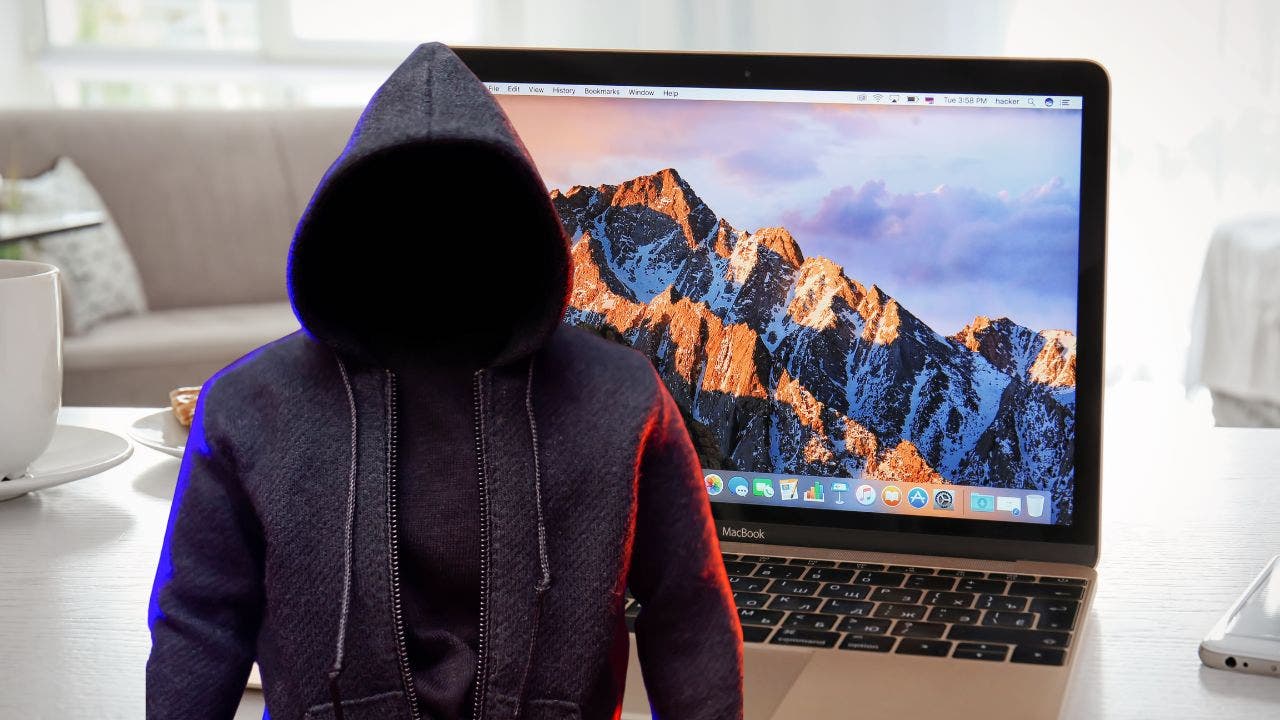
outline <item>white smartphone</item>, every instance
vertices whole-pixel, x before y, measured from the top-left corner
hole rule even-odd
[[[1272,558],[1250,586],[1219,621],[1200,645],[1199,656],[1204,664],[1213,668],[1280,677],[1280,555]]]

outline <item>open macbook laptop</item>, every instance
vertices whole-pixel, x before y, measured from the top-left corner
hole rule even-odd
[[[1083,638],[1098,551],[1108,82],[1103,70],[1089,62],[464,49],[459,53],[498,97],[541,170],[572,242],[576,276],[567,320],[646,353],[681,407],[700,456],[746,641],[745,689],[747,718],[924,717],[1032,718],[1057,716]],[[638,669],[631,663],[626,716],[648,717]]]

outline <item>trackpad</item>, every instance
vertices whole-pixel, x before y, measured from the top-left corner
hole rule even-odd
[[[771,718],[804,667],[813,656],[812,650],[752,644],[744,646],[744,675],[751,680],[744,684],[745,720],[767,720]],[[648,720],[652,717],[632,636],[622,717],[626,720]],[[697,677],[690,677],[688,682],[697,683]]]

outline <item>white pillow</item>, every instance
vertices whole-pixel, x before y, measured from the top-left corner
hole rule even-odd
[[[47,213],[97,211],[103,214],[104,222],[100,225],[47,235],[23,244],[22,258],[51,264],[62,270],[64,332],[68,335],[82,334],[107,318],[146,312],[147,304],[135,263],[104,203],[78,166],[70,159],[62,157],[52,169],[36,177],[23,179],[5,179],[17,187],[4,193],[17,192],[20,202],[17,211],[23,213]]]

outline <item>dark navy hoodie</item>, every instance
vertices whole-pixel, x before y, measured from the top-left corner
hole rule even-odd
[[[650,702],[660,718],[741,718],[741,636],[695,454],[675,404],[643,355],[561,322],[572,280],[567,240],[532,162],[493,98],[447,47],[421,45],[379,89],[300,220],[289,258],[290,298],[304,330],[263,347],[220,372],[204,386],[181,469],[151,604],[152,652],[146,668],[148,718],[232,718],[253,660],[260,664],[268,710],[273,718],[613,718],[620,710],[629,640],[624,615],[626,587],[643,603],[634,633]]]

